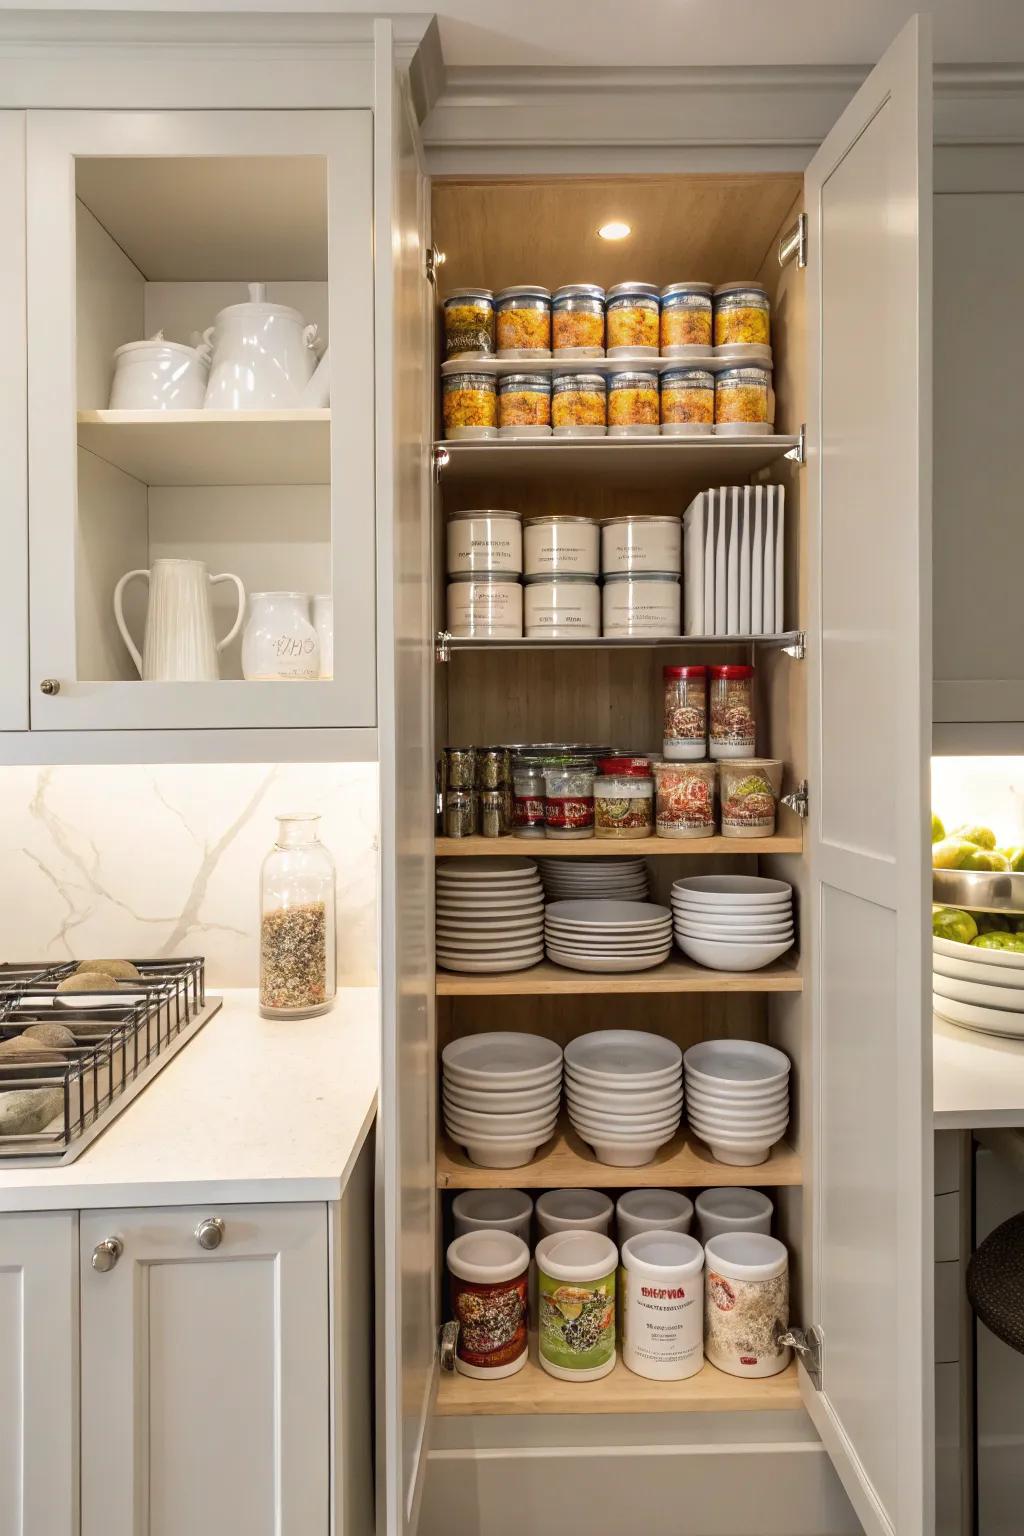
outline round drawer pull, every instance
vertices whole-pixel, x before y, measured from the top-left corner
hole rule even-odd
[[[60,692],[60,684],[59,680],[51,678],[46,678],[40,681],[40,689],[41,693],[47,696],[57,696]]]
[[[195,1231],[195,1237],[200,1247],[207,1251],[214,1250],[219,1247],[223,1239],[225,1229],[223,1220],[218,1217],[209,1217],[200,1222]]]
[[[116,1265],[123,1252],[123,1243],[116,1237],[110,1237],[100,1242],[95,1248],[91,1260],[92,1266],[98,1273],[106,1273],[112,1270]]]

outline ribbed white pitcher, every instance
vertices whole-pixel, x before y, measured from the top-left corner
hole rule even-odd
[[[113,600],[115,619],[124,641],[142,679],[158,681],[215,681],[219,679],[218,655],[239,632],[245,610],[245,590],[241,578],[227,572],[210,577],[204,562],[181,559],[156,559],[150,570],[141,569],[128,572],[116,584]],[[135,578],[145,578],[150,588],[142,655],[138,650],[128,630],[123,613],[123,593],[128,583]],[[238,592],[238,614],[228,634],[218,642],[215,636],[210,588],[222,582],[233,582]]]

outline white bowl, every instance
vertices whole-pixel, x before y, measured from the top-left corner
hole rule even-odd
[[[612,1139],[641,1140],[666,1134],[674,1134],[681,1123],[681,1113],[679,1109],[670,1115],[635,1118],[623,1117],[591,1119],[569,1110],[569,1121],[579,1134],[588,1140],[596,1136]]]
[[[724,936],[774,933],[794,927],[791,912],[768,918],[759,916],[748,918],[728,919],[712,911],[698,911],[694,909],[675,908],[674,919],[675,924],[683,923],[701,927],[712,927]]]
[[[671,945],[650,955],[634,955],[623,957],[595,956],[583,956],[556,949],[549,945],[547,949],[548,958],[565,968],[598,974],[626,973],[649,969],[666,961],[671,953]]]
[[[544,1084],[537,1087],[511,1091],[467,1089],[463,1084],[453,1081],[445,1073],[442,1090],[443,1102],[455,1108],[488,1113],[518,1113],[551,1107],[559,1102],[561,1095],[561,1079],[556,1076],[550,1084]]]
[[[704,941],[733,944],[747,944],[793,942],[794,932],[791,924],[784,925],[777,930],[753,929],[748,933],[739,934],[734,931],[724,931],[716,925],[698,925],[690,922],[678,921],[674,931],[677,936]]]
[[[689,892],[673,888],[670,894],[671,906],[704,911],[715,911],[728,916],[743,917],[792,910],[793,904],[792,892],[775,896],[760,896],[755,898],[740,896],[718,896]]]
[[[525,1166],[531,1162],[539,1149],[549,1138],[533,1138],[519,1142],[474,1136],[470,1138],[451,1138],[463,1146],[470,1160],[478,1166],[496,1168],[513,1168]]]
[[[681,1076],[683,1054],[677,1044],[661,1035],[639,1030],[604,1029],[588,1031],[577,1036],[564,1048],[564,1064],[580,1081],[605,1090],[612,1086],[609,1080],[624,1080],[636,1088],[662,1087],[665,1082]]]
[[[783,1051],[760,1042],[742,1039],[718,1039],[700,1042],[688,1048],[683,1057],[685,1074],[697,1085],[718,1093],[730,1087],[742,1092],[774,1088],[788,1082],[791,1066],[789,1057]]]
[[[703,1139],[714,1139],[715,1134],[734,1134],[738,1137],[753,1139],[763,1136],[781,1135],[788,1124],[790,1118],[788,1109],[763,1116],[726,1115],[728,1116],[710,1115],[694,1109],[692,1105],[687,1104],[687,1121]]]
[[[978,1006],[933,994],[933,1011],[941,1018],[964,1027],[1006,1037],[1018,1037],[1024,1035],[1024,1016],[1020,1011]]]
[[[957,943],[933,936],[933,952],[951,959],[966,959],[973,962],[1018,971],[1024,970],[1024,952],[979,948],[975,946]]]
[[[615,1112],[627,1109],[640,1113],[676,1106],[683,1101],[682,1083],[675,1081],[663,1089],[632,1091],[624,1084],[622,1091],[614,1092],[600,1091],[567,1077],[565,1085],[565,1092],[568,1101],[585,1109]]]
[[[689,1079],[686,1088],[686,1101],[702,1112],[713,1115],[717,1112],[725,1114],[750,1113],[757,1115],[769,1114],[789,1105],[789,1082],[762,1095],[730,1096],[708,1093]]]
[[[474,1134],[511,1138],[542,1134],[549,1137],[557,1121],[558,1107],[511,1114],[477,1112],[444,1108],[444,1119],[450,1133],[457,1137],[463,1134]]]
[[[684,935],[677,935],[677,942],[681,951],[689,958],[705,967],[721,971],[749,972],[767,966],[791,949],[794,941],[788,939],[780,943],[758,943],[734,944],[695,939]]]
[[[758,905],[783,897],[791,900],[792,886],[784,881],[756,876],[732,875],[706,875],[682,878],[674,882],[672,891],[687,895],[702,898],[714,904],[727,905],[738,896],[745,902]]]
[[[985,964],[966,959],[953,959],[933,952],[932,965],[933,974],[1007,989],[1024,988],[1024,976],[1020,971]]]
[[[593,1148],[597,1161],[607,1166],[624,1167],[636,1167],[643,1166],[653,1161],[660,1147],[673,1139],[670,1135],[638,1141],[616,1137],[609,1138],[585,1136],[580,1137]]]
[[[1018,988],[1002,986],[983,985],[972,981],[962,981],[933,973],[933,992],[940,997],[978,1006],[1024,1012],[1024,987]]]
[[[520,1089],[547,1082],[561,1076],[563,1056],[562,1048],[544,1036],[512,1031],[483,1031],[459,1037],[445,1046],[442,1052],[442,1065],[447,1076],[468,1086],[485,1089],[506,1088]]]

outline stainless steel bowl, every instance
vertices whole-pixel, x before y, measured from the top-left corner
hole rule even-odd
[[[975,911],[1024,914],[1024,873],[933,869],[933,900],[942,905]]]

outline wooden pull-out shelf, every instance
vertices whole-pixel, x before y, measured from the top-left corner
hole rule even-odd
[[[438,837],[435,842],[435,854],[440,857],[511,856],[532,858],[549,856],[562,857],[648,857],[655,856],[694,857],[714,855],[800,854],[803,847],[801,833],[758,838],[731,838],[718,835],[697,840],[660,838],[555,840],[515,838],[494,839],[477,836],[462,838]]]
[[[663,964],[644,971],[619,973],[592,973],[575,971],[545,960],[526,970],[495,974],[471,974],[438,970],[436,974],[436,996],[456,997],[498,995],[503,996],[653,994],[714,992],[769,993],[801,991],[803,984],[796,958],[789,954],[759,970],[735,973],[712,970],[696,964],[675,951]]]

